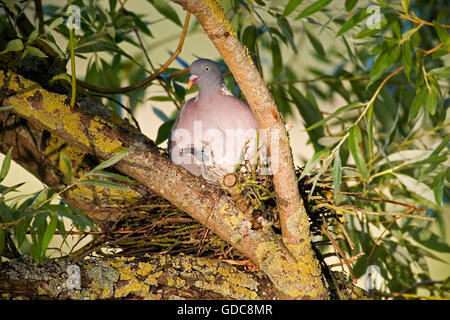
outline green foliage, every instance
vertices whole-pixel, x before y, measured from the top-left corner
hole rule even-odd
[[[443,230],[447,228],[443,215],[448,205],[450,172],[448,168],[448,129],[450,119],[448,94],[449,80],[448,28],[449,20],[442,9],[443,1],[432,4],[421,1],[401,1],[401,6],[382,1],[375,11],[356,1],[345,1],[346,13],[334,11],[328,1],[307,2],[291,0],[284,6],[275,7],[266,2],[243,7],[239,2],[232,10],[245,13],[244,23],[234,24],[258,65],[267,65],[273,72],[264,76],[280,110],[285,117],[291,117],[293,108],[299,111],[315,151],[303,170],[303,176],[313,173],[315,167],[320,169],[318,174],[333,180],[335,202],[343,206],[351,205],[360,209],[347,216],[347,233],[357,244],[354,248],[347,246],[343,249],[350,257],[364,251],[366,255],[356,261],[354,270],[357,277],[362,276],[370,263],[381,267],[387,293],[405,290],[409,293],[417,292],[415,288],[408,289],[412,284],[430,278],[429,269],[425,257],[440,260],[438,253],[448,252],[444,233],[434,233],[434,229]],[[281,49],[284,64],[281,73],[275,63],[278,50],[271,45],[274,38],[284,45]],[[390,213],[407,212],[412,205],[412,213],[419,218],[398,217],[378,241],[378,237],[388,226],[393,217]],[[310,40],[312,60],[304,60],[306,45],[304,39]],[[336,97],[343,98],[345,105],[335,105]],[[429,287],[430,294],[440,294],[436,287]],[[256,12],[267,14],[263,23]],[[322,106],[326,101],[336,107],[328,108]],[[298,52],[291,47],[291,42],[300,48]],[[375,28],[369,22],[375,23],[381,18]],[[434,221],[422,220],[420,216]]]
[[[84,230],[87,228],[95,229],[95,225],[87,216],[72,206],[63,203],[57,204],[51,204],[51,200],[55,198],[55,193],[51,190],[46,188],[27,198],[19,199],[13,197],[7,198],[5,197],[16,190],[25,183],[21,183],[11,187],[7,187],[0,184],[0,264],[3,257],[12,258],[20,254],[30,254],[37,263],[43,262],[46,258],[46,253],[50,242],[57,229],[61,234],[65,234],[65,227],[60,218],[64,216],[72,220],[78,230]],[[9,171],[11,160],[11,148],[3,161],[0,176],[0,183],[5,179]]]
[[[449,246],[444,240],[447,227],[443,214],[448,207],[450,172],[448,165],[450,112],[449,108],[450,48],[448,4],[444,1],[383,1],[365,2],[350,0],[344,2],[291,0],[287,1],[224,1],[219,1],[224,7],[239,37],[263,76],[282,115],[289,120],[295,113],[300,113],[315,154],[309,159],[301,159],[306,165],[302,175],[313,174],[316,167],[320,168],[314,179],[327,178],[333,187],[336,206],[347,212],[345,230],[356,246],[341,242],[341,248],[348,257],[364,252],[364,256],[355,261],[354,270],[356,277],[362,276],[370,264],[379,265],[385,283],[384,294],[395,292],[418,293],[414,284],[431,278],[426,258],[441,260],[439,254],[449,252]],[[119,1],[79,1],[73,2],[81,8],[81,29],[75,32],[75,56],[87,62],[85,82],[104,88],[118,88],[137,83],[155,72],[160,65],[147,41],[155,40],[158,45],[165,45],[166,37],[155,32],[157,23],[164,21],[174,27],[174,32],[181,32],[183,11],[175,4],[161,0],[149,0],[145,3],[152,9],[148,15],[131,11]],[[19,251],[27,241],[33,244],[32,251],[36,260],[41,261],[52,232],[60,226],[58,216],[70,217],[81,229],[90,226],[75,208],[65,205],[52,205],[48,200],[54,196],[49,190],[38,194],[19,205],[8,205],[2,200],[2,222],[12,226],[0,231],[0,251],[11,247],[11,236]],[[149,96],[144,86],[125,94],[104,94],[103,102],[121,115],[122,109],[114,100],[127,104],[132,113],[146,101],[172,104],[179,108],[185,102],[188,74],[181,71],[189,65],[182,54],[151,85],[158,92]],[[69,31],[63,20],[66,15],[65,1],[54,6],[44,5],[44,33],[39,33],[39,21],[34,21],[34,29],[29,36],[10,39],[0,50],[0,55],[17,54],[22,58],[27,55],[46,56],[38,44],[42,40],[62,58],[67,59],[69,54],[60,50],[54,38],[57,33],[69,39]],[[110,180],[130,183],[126,178],[103,170],[121,157],[105,162],[81,179],[74,179],[69,161],[62,155],[68,186],[83,183],[105,186],[124,190],[129,187]],[[154,107],[154,111],[163,121],[155,138],[157,145],[166,140],[173,124],[175,113],[170,116],[162,109]],[[0,5],[15,17],[28,5],[11,0],[1,0]],[[430,295],[443,295],[450,282],[447,278],[440,287],[429,286]],[[190,41],[192,35],[202,30],[196,22],[191,23],[185,42]],[[235,82],[227,75],[226,82],[231,93],[240,94]],[[2,194],[14,192],[20,185],[0,187]],[[137,49],[139,55],[123,49],[125,44]],[[1,179],[8,166],[7,155],[0,174]],[[203,51],[199,48],[193,54],[203,57]],[[176,49],[167,47],[170,54]],[[359,209],[348,212],[349,207]]]
[[[10,149],[4,159],[0,171],[0,264],[3,257],[12,258],[19,255],[29,254],[38,263],[42,263],[47,257],[47,252],[50,243],[56,231],[65,239],[67,235],[63,218],[69,219],[77,231],[96,230],[94,222],[84,213],[69,204],[62,203],[54,204],[57,196],[79,184],[95,185],[124,191],[134,191],[123,184],[107,180],[112,179],[132,184],[132,180],[119,174],[106,171],[104,170],[121,160],[129,150],[125,150],[98,165],[75,181],[72,178],[72,167],[65,154],[60,155],[66,169],[66,180],[68,185],[57,194],[47,187],[29,197],[28,196],[7,198],[5,196],[17,190],[24,182],[8,188],[1,183],[6,177],[10,169],[12,148]],[[98,177],[102,179],[93,179],[89,177]]]

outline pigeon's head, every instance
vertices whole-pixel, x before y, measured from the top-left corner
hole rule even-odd
[[[218,65],[214,61],[207,59],[200,59],[193,62],[190,67],[190,73],[191,75],[187,86],[188,90],[193,84],[197,84],[200,91],[207,92],[216,90],[222,86],[223,86],[224,82],[222,73]]]

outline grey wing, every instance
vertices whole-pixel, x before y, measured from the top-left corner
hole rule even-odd
[[[174,131],[178,126],[179,123],[183,116],[184,111],[186,108],[186,107],[192,99],[188,101],[181,107],[179,112],[177,116],[169,134],[168,141],[168,152],[170,157],[171,153],[171,152],[173,148],[172,135]]]

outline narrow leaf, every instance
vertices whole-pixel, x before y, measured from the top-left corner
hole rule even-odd
[[[8,187],[5,187],[0,185],[0,194],[3,196],[9,193],[9,192],[16,191],[16,189],[20,187],[26,183],[24,182]]]
[[[257,36],[257,27],[253,26],[255,25],[251,25],[247,27],[246,27],[242,34],[242,43],[251,51],[249,52],[253,52],[255,51],[255,47]]]
[[[303,179],[306,175],[310,174],[320,160],[320,159],[324,158],[328,156],[330,152],[329,150],[322,150],[314,154],[314,156],[308,161],[303,170],[299,178],[299,180]]]
[[[88,173],[85,175],[88,175],[93,172],[97,172],[113,165],[119,161],[128,153],[130,149],[128,148],[107,160],[104,161],[98,165],[94,168]]]
[[[13,109],[17,107],[17,105],[6,105],[8,106],[4,106],[0,107],[0,112],[5,111],[7,111]]]
[[[0,172],[0,183],[5,179],[9,171],[11,163],[11,155],[13,147],[11,147],[7,153],[3,161],[2,166]]]
[[[294,101],[297,108],[305,123],[305,127],[308,127],[322,120],[322,114],[318,108],[316,103],[312,103],[310,99],[306,98],[300,91],[293,86],[289,86],[289,93]],[[324,148],[316,141],[320,138],[324,136],[324,132],[323,128],[318,127],[307,132],[310,137],[310,139],[314,146],[315,150],[320,150]]]
[[[48,190],[49,189],[45,188],[35,195],[35,196],[30,206],[30,208],[37,208],[43,204],[48,198]]]
[[[39,34],[39,31],[36,27],[36,29],[32,31],[28,37],[27,43],[31,43],[36,39]],[[36,26],[38,25],[37,23]]]
[[[412,58],[410,46],[410,40],[406,40],[401,47],[402,49],[402,62],[405,72],[405,73],[407,77],[409,81],[410,79],[410,74],[412,67]]]
[[[409,4],[410,0],[401,0],[402,8],[405,13],[408,13],[409,8]]]
[[[129,183],[133,183],[133,180],[128,177],[115,173],[110,172],[106,171],[100,171],[92,173],[91,172],[90,176],[98,176],[103,177],[110,178],[122,181]]]
[[[339,152],[337,152],[334,161],[333,172],[333,176],[334,196],[334,201],[336,202],[337,195],[340,189],[340,187],[342,176],[342,165],[340,156]]]
[[[345,8],[347,12],[351,11],[355,6],[356,5],[358,0],[346,0],[345,3]]]
[[[8,42],[8,43],[5,51],[9,52],[14,51],[19,51],[23,50],[24,46],[22,40],[20,39],[14,39]]]
[[[318,139],[318,143],[323,146],[326,147],[330,147],[337,143],[337,142],[341,141],[343,137],[339,136],[326,136]]]
[[[436,31],[440,40],[449,53],[450,51],[450,38],[448,33],[438,22],[434,21],[433,24]]]
[[[364,178],[367,181],[369,175],[364,158],[362,150],[362,138],[360,130],[358,126],[353,126],[350,130],[348,140],[349,144],[349,148],[354,159],[357,168]]]
[[[155,9],[165,17],[172,21],[176,24],[180,26],[182,26],[182,24],[176,12],[169,4],[166,0],[148,0],[155,8]]]
[[[64,153],[61,153],[61,158],[63,161],[66,171],[66,175],[67,183],[70,183],[72,179],[72,168],[71,164],[69,160],[65,155]]]
[[[173,98],[172,98],[168,96],[153,96],[147,99],[150,101],[156,101],[163,102],[170,101],[174,101]]]
[[[67,83],[71,83],[71,79],[69,75],[65,73],[61,73],[56,75],[51,79],[50,78],[50,83],[51,83],[58,80],[63,80],[67,82]]]
[[[314,49],[317,54],[322,57],[325,56],[325,52],[323,47],[320,41],[306,28],[305,29],[306,34]]]
[[[275,38],[271,43],[272,58],[274,78],[276,78],[279,76],[283,69],[283,64],[281,52],[278,42]]]
[[[51,22],[49,26],[48,27],[48,31],[50,31],[56,28],[64,22],[64,17],[59,17],[57,18]]]
[[[66,206],[58,205],[50,205],[49,204],[48,209],[54,212],[57,212],[58,215],[61,216],[65,217],[76,223],[79,228],[83,229],[83,228],[88,226],[93,229],[95,229],[94,224],[90,219],[89,217],[85,215],[81,212],[79,212],[72,210],[72,208]]]
[[[422,108],[424,105],[426,98],[427,94],[427,90],[426,86],[423,86],[416,95],[411,106],[408,117],[408,122],[412,120],[419,112],[420,108]]]
[[[367,9],[363,9],[354,15],[344,23],[336,34],[336,38],[340,36],[355,26],[360,22],[372,14],[370,13],[369,13]]]
[[[155,142],[155,144],[159,145],[160,144],[167,140],[169,137],[170,132],[175,122],[175,120],[173,119],[164,123],[159,127],[157,135]]]
[[[426,109],[429,115],[430,114],[432,116],[436,113],[437,101],[437,89],[432,85],[430,90],[427,95],[426,104]]]
[[[17,248],[18,246],[19,250],[23,243],[26,238],[27,232],[30,226],[33,217],[30,215],[26,217],[22,217],[17,223],[14,229],[15,235],[17,238]]]
[[[441,206],[443,195],[444,186],[445,178],[445,172],[444,170],[437,174],[436,176],[433,180],[432,186],[435,198],[436,204],[440,206]]]
[[[387,159],[384,159],[376,163],[379,167],[380,166],[388,162],[388,161],[392,162],[399,161],[403,162],[412,160],[419,161],[423,160],[427,158],[431,155],[432,151],[428,150],[413,149],[411,150],[401,150],[393,153],[387,156]]]
[[[429,230],[427,229],[422,228],[412,234],[413,239],[421,244],[426,247],[433,250],[440,252],[446,252],[446,253],[450,252],[450,247],[445,241]]]
[[[134,190],[124,185],[118,183],[105,180],[89,179],[85,179],[87,180],[82,180],[78,183],[85,184],[99,186],[118,190],[123,191],[129,191],[134,192]]]
[[[52,238],[56,230],[57,225],[58,217],[57,215],[51,215],[51,217],[50,221],[45,230],[43,237],[40,242],[41,242],[40,249],[40,255],[42,258],[45,257],[45,253]]]
[[[31,46],[27,46],[25,50],[28,53],[37,57],[41,58],[45,58],[48,56],[41,51],[41,50],[35,47]]]
[[[332,1],[330,0],[320,0],[313,2],[313,4],[312,4],[303,10],[295,19],[296,20],[307,17],[308,16],[320,10],[330,3]]]
[[[65,59],[65,53],[59,48],[57,44],[50,40],[42,39],[39,40],[44,42],[56,52],[60,58]]]
[[[450,77],[450,66],[446,66],[444,67],[436,68],[429,71],[428,73],[434,76],[444,79],[449,79]]]
[[[367,132],[368,142],[369,156],[369,160],[372,160],[374,155],[373,153],[374,147],[374,137],[373,139],[374,133],[374,117],[373,104],[371,104],[367,112],[367,114],[366,121],[368,118],[367,125]]]
[[[370,71],[370,80],[367,86],[368,87],[381,77],[386,70],[397,61],[399,57],[401,52],[401,46],[396,46],[391,50],[381,53],[375,61]]]
[[[330,120],[334,118],[343,112],[354,109],[357,109],[362,107],[366,105],[360,102],[355,102],[348,105],[341,107],[330,115],[318,122],[307,128],[306,129],[307,131],[312,130],[322,125]]]
[[[279,26],[282,33],[286,39],[287,39],[290,46],[293,49],[294,53],[297,53],[297,48],[293,38],[293,32],[291,27],[287,19],[283,17],[278,17],[277,22],[278,26]]]
[[[286,5],[284,10],[282,14],[284,16],[286,16],[292,13],[303,1],[304,0],[289,0],[288,4]]]
[[[434,194],[431,188],[425,184],[409,176],[402,174],[400,174],[396,173],[395,175],[408,191],[414,193],[419,196],[431,202],[436,203]]]

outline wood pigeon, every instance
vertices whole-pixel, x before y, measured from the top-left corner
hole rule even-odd
[[[187,86],[188,90],[195,83],[199,89],[198,96],[187,101],[180,110],[169,136],[168,147],[170,157],[173,162],[183,167],[196,176],[201,176],[209,182],[220,184],[223,176],[234,171],[237,165],[243,162],[254,163],[256,150],[256,140],[258,129],[257,122],[252,112],[247,104],[235,97],[227,90],[222,73],[217,64],[209,59],[200,59],[193,62],[190,67],[191,75]]]

